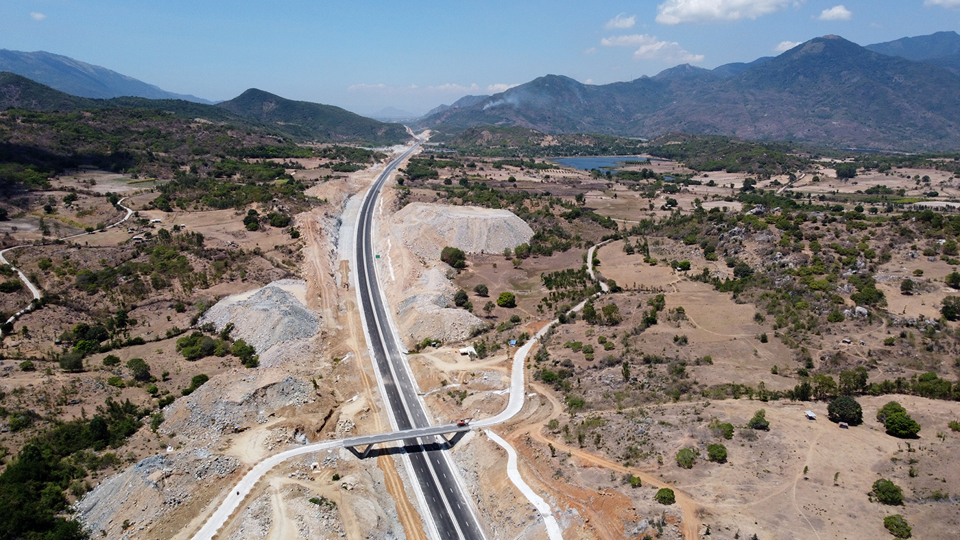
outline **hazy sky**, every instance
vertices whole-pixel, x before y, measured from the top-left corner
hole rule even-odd
[[[252,86],[287,97],[332,104],[368,115],[390,105],[416,114],[468,94],[490,94],[546,74],[564,74],[582,82],[599,84],[636,79],[685,62],[706,68],[773,55],[795,43],[835,33],[862,45],[960,28],[960,0],[812,0],[652,0],[648,1],[494,0],[412,0],[407,2],[298,0],[3,0],[0,4],[0,48],[27,51],[44,50],[105,67],[173,91],[217,100],[230,99]]]

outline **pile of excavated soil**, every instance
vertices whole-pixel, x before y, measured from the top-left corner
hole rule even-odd
[[[443,246],[456,247],[468,253],[501,253],[507,248],[511,249],[530,240],[534,234],[529,225],[508,210],[420,203],[411,203],[395,214],[392,220],[395,227],[399,228],[398,235],[415,254],[424,259],[438,259]]]
[[[455,289],[440,267],[422,272],[412,295],[405,297],[397,306],[398,323],[405,333],[415,343],[427,338],[436,339],[446,343],[461,341],[470,337],[476,328],[483,325],[484,321],[466,310],[452,307]]]
[[[320,329],[320,318],[305,306],[299,295],[305,288],[305,282],[293,280],[281,280],[270,284],[251,293],[246,293],[225,298],[208,310],[200,320],[201,324],[211,323],[220,331],[230,323],[234,324],[233,336],[242,338],[258,352],[262,366],[269,367],[283,360],[293,350],[309,347],[305,341],[316,336]]]

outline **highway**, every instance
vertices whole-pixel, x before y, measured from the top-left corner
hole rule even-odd
[[[440,494],[451,492],[460,495],[450,472],[442,472],[437,477],[446,479],[445,489],[435,488],[429,491],[423,489],[422,479],[427,478],[428,485],[434,476],[426,460],[417,458],[426,455],[432,458],[429,463],[433,463],[438,453],[443,458],[443,453],[436,450],[435,436],[479,428],[488,428],[508,421],[520,412],[524,404],[524,363],[532,348],[558,321],[552,320],[516,351],[511,368],[511,380],[508,404],[502,412],[490,418],[478,419],[463,427],[453,425],[416,428],[409,418],[405,399],[401,399],[396,380],[392,375],[394,371],[403,376],[409,391],[408,401],[418,406],[423,424],[427,424],[421,403],[415,393],[409,373],[398,351],[399,347],[390,328],[373,268],[373,252],[366,258],[359,240],[365,236],[365,246],[370,246],[370,229],[375,198],[386,179],[396,166],[413,152],[414,148],[390,164],[378,179],[376,187],[370,190],[362,203],[367,212],[361,215],[361,221],[366,221],[365,235],[357,234],[355,241],[359,262],[364,261],[363,281],[376,285],[379,309],[376,313],[371,309],[369,286],[366,295],[362,295],[365,329],[371,338],[370,331],[382,324],[386,333],[377,333],[375,340],[370,338],[371,350],[380,352],[376,355],[378,376],[391,403],[390,414],[393,432],[312,443],[277,453],[255,464],[226,495],[211,515],[207,518],[199,531],[192,536],[192,540],[212,540],[244,501],[262,477],[279,464],[293,457],[345,447],[363,447],[368,445],[402,440],[416,448],[430,445],[432,451],[410,453],[411,461],[419,461],[418,481],[425,499],[432,498],[431,515],[423,516],[425,522],[438,522],[432,514],[436,511],[441,511],[441,519],[447,506]],[[438,523],[431,536],[441,535],[440,539],[455,538],[482,538],[482,534],[472,515],[461,516],[468,523],[473,522],[477,528],[458,532],[459,523],[453,524],[448,512],[443,522],[447,528]],[[386,362],[384,339],[388,342],[395,355],[396,363]],[[462,514],[470,510],[463,501],[455,504]],[[570,311],[580,311],[585,304],[585,299]],[[454,532],[448,535],[443,533],[452,527]],[[442,471],[449,471],[447,463]],[[475,531],[475,536],[465,536]]]
[[[361,311],[379,381],[389,410],[394,429],[401,430],[430,427],[430,423],[407,364],[391,326],[383,295],[376,275],[373,216],[380,191],[395,168],[419,147],[416,143],[406,152],[388,165],[365,196],[359,213],[356,234],[356,271]],[[422,516],[428,525],[431,521],[435,531],[428,530],[428,534],[444,539],[480,540],[484,538],[482,530],[458,482],[452,465],[436,437],[404,439],[409,459],[430,515]]]

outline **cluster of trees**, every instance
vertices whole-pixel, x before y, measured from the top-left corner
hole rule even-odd
[[[70,540],[81,540],[89,537],[78,522],[64,517],[68,504],[64,491],[69,488],[77,494],[82,494],[85,489],[83,482],[89,468],[96,469],[116,464],[116,457],[108,453],[99,458],[88,450],[100,452],[109,448],[117,448],[141,426],[141,420],[149,411],[138,408],[127,400],[120,404],[108,397],[104,405],[98,408],[97,414],[89,419],[83,418],[57,425],[27,442],[18,455],[0,474],[0,508],[5,509],[0,515],[0,537],[5,539]]]
[[[237,340],[231,344],[229,340],[229,335],[232,328],[232,323],[221,332],[218,338],[208,336],[198,331],[194,331],[190,335],[177,339],[177,349],[188,361],[194,361],[211,356],[223,357],[229,353],[239,359],[245,367],[252,368],[257,367],[259,364],[255,349],[242,339]]]

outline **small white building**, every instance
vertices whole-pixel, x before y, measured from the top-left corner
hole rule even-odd
[[[162,221],[161,219],[157,218],[150,220],[150,223],[161,223]]]
[[[816,420],[816,415],[813,411],[807,410],[804,413],[808,420]]]

